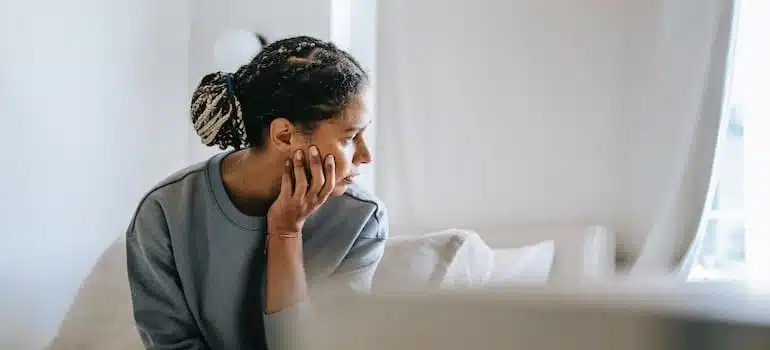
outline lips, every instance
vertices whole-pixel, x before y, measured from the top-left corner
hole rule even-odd
[[[356,177],[360,174],[358,173],[354,173],[343,178],[341,181],[348,184],[352,184],[354,181],[355,177]]]

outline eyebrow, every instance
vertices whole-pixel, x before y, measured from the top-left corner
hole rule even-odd
[[[360,131],[364,129],[369,126],[372,122],[371,120],[362,126],[354,126],[346,128],[343,132],[346,133],[357,131]]]

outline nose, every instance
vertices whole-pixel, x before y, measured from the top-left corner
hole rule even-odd
[[[370,152],[368,146],[362,137],[356,146],[356,150],[353,157],[353,163],[357,165],[360,164],[367,164],[372,162],[372,157]]]

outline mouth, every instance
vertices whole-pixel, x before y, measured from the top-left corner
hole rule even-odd
[[[346,184],[350,184],[354,183],[354,179],[359,175],[359,173],[355,173],[344,177],[341,181],[341,182]]]

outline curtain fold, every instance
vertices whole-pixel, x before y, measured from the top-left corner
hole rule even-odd
[[[665,62],[665,55],[656,63],[663,82],[672,82],[665,79],[673,70],[692,69],[701,74],[700,79],[692,79],[689,84],[701,84],[696,101],[683,100],[678,103],[695,102],[691,122],[683,133],[682,142],[676,159],[677,163],[669,178],[670,182],[651,218],[649,231],[640,255],[631,271],[631,275],[659,275],[675,271],[686,274],[689,270],[705,231],[706,222],[702,220],[704,208],[708,205],[715,187],[712,177],[717,141],[726,126],[727,118],[722,118],[733,23],[734,0],[714,0],[710,1],[686,1],[666,10],[672,24],[705,10],[713,14],[700,25],[700,39],[704,41],[704,56],[690,54],[693,60],[689,62]],[[667,113],[666,109],[657,104],[658,108],[652,112]],[[687,11],[687,7],[698,6],[699,10]],[[665,100],[665,96],[655,95],[657,99]],[[650,172],[655,172],[659,169],[645,169]],[[666,31],[674,28],[663,28],[664,36]]]

